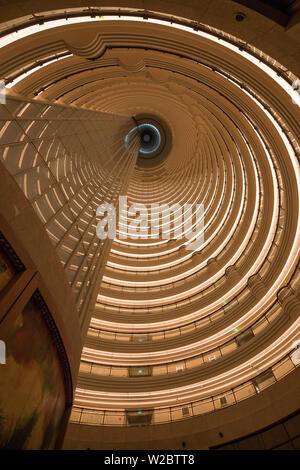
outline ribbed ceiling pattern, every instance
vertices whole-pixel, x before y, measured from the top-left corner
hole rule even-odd
[[[102,22],[100,26],[92,22],[41,32],[39,45],[26,38],[7,47],[6,57],[13,52],[17,69],[34,59],[40,60],[47,44],[47,54],[74,54],[41,68],[11,88],[23,96],[71,105],[80,108],[127,116],[150,115],[167,125],[173,142],[166,157],[153,166],[137,164],[130,179],[127,193],[128,203],[159,204],[203,204],[205,212],[205,236],[200,251],[194,253],[185,248],[186,240],[114,240],[101,285],[84,348],[72,420],[93,424],[127,424],[125,410],[153,415],[153,423],[184,417],[171,414],[179,405],[190,408],[187,415],[207,412],[224,405],[229,405],[256,392],[259,383],[271,383],[295,367],[287,356],[291,352],[293,343],[299,336],[299,190],[299,161],[300,109],[292,100],[292,87],[286,82],[289,95],[283,88],[281,78],[276,81],[271,76],[275,72],[262,63],[261,67],[235,46],[164,25],[127,21]],[[119,410],[106,422],[104,417],[105,410]],[[7,62],[7,70],[12,74],[13,60]],[[281,359],[286,371],[277,373]],[[237,388],[242,384],[243,395],[238,396]]]

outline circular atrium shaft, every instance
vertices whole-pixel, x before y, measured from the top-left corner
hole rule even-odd
[[[134,8],[65,8],[7,20],[1,27],[0,47],[1,69],[6,88],[6,102],[1,105],[0,164],[12,198],[8,208],[0,215],[8,226],[14,218],[11,207],[29,207],[33,225],[45,235],[64,280],[69,302],[58,296],[52,303],[55,293],[47,270],[33,266],[46,286],[37,287],[57,325],[66,353],[62,368],[68,368],[75,394],[66,405],[64,448],[141,448],[213,448],[238,440],[287,418],[299,409],[300,281],[299,261],[300,245],[300,96],[298,87],[299,61],[286,59],[277,41],[272,50],[272,32],[260,48],[254,32],[271,26],[275,21],[236,3],[227,1],[230,15],[225,26],[193,19],[184,5],[180,16],[168,6],[156,11]],[[12,246],[9,235],[15,231],[31,257],[38,246],[20,239],[27,228],[17,223],[3,234]],[[113,236],[99,240],[98,223],[110,209],[108,223],[114,222]],[[82,344],[75,344],[73,329],[78,322]],[[254,417],[263,409],[264,417]]]

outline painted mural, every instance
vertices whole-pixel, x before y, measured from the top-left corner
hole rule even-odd
[[[50,449],[54,447],[58,431],[65,408],[65,391],[62,373],[56,349],[38,306],[34,300],[30,300],[11,326],[5,339],[7,349],[6,364],[0,366],[0,449]]]

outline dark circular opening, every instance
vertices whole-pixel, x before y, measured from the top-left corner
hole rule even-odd
[[[138,158],[136,163],[139,168],[152,168],[158,165],[168,156],[172,146],[172,134],[167,123],[159,118],[158,120],[155,116],[140,114],[132,118],[134,125],[126,135],[124,140],[126,149],[130,151],[132,147],[136,149],[136,136],[139,140],[139,149]]]
[[[245,14],[241,13],[237,13],[235,16],[236,21],[240,22],[244,20],[246,16]]]
[[[147,133],[144,133],[142,137],[143,142],[145,143],[149,143],[151,139],[151,135]]]
[[[166,141],[166,137],[164,127],[158,122],[150,118],[137,119],[133,118],[136,124],[136,126],[130,130],[127,134],[125,138],[125,144],[128,149],[130,148],[130,144],[131,138],[138,134],[140,142],[139,153],[139,159],[149,160],[160,155],[165,147]]]
[[[162,141],[162,132],[158,125],[148,122],[138,123],[137,129],[140,135],[140,156],[146,158],[150,158],[157,154],[157,153],[161,147]]]

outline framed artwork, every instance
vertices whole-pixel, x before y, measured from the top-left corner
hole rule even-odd
[[[6,329],[4,339],[6,346],[6,364],[1,366],[0,383],[0,449],[49,449],[54,448],[66,405],[65,386],[60,359],[57,350],[45,321],[39,304],[36,295],[33,295],[22,310]]]

